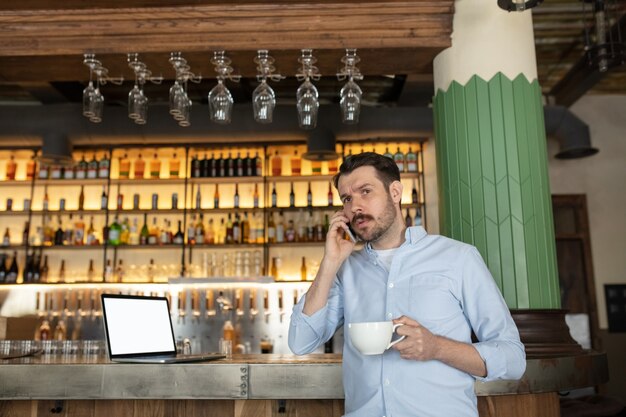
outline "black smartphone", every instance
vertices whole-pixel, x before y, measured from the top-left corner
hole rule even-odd
[[[357,243],[358,241],[358,239],[352,228],[350,223],[347,223],[348,229],[346,232],[346,233],[350,239],[353,243]]]

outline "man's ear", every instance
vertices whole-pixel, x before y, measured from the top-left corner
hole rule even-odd
[[[403,187],[402,183],[399,181],[393,181],[390,185],[390,193],[391,197],[395,204],[400,202],[402,197]]]

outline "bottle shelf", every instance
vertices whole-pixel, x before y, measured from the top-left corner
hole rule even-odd
[[[32,184],[32,180],[0,180],[0,186],[9,186],[7,187],[13,186],[22,187],[27,186],[31,186]]]
[[[108,183],[108,179],[104,178],[97,178],[95,179],[35,179],[35,186],[80,186],[82,185],[87,186],[103,186]],[[31,181],[27,181],[26,184],[30,185]]]
[[[113,185],[127,186],[142,185],[185,185],[185,178],[167,178],[149,179],[143,178],[141,179],[111,179],[110,183],[113,187]]]
[[[0,216],[27,216],[29,215],[29,211],[27,210],[12,210],[8,211],[4,210],[5,211],[0,211]]]
[[[263,183],[264,181],[264,177],[260,176],[247,176],[243,177],[211,177],[189,178],[189,184],[223,184],[246,183],[246,184]]]
[[[39,245],[30,245],[29,248],[40,250],[102,250],[105,246],[101,244],[96,245]]]

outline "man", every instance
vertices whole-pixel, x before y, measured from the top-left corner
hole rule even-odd
[[[364,356],[356,350],[346,331],[343,352],[343,377],[346,417],[452,417],[477,416],[474,380],[520,379],[525,370],[525,356],[518,332],[500,292],[475,247],[442,236],[428,235],[422,227],[406,228],[401,211],[402,186],[398,169],[392,159],[370,152],[348,157],[333,180],[345,208],[333,215],[327,235],[324,255],[317,275],[308,292],[294,308],[289,331],[289,346],[295,354],[308,354],[332,337],[337,328],[347,323],[391,320],[403,324],[396,333],[407,337],[382,355]],[[342,238],[349,225],[365,244],[363,249],[353,252],[354,243]],[[471,341],[472,329],[478,339],[478,344]]]

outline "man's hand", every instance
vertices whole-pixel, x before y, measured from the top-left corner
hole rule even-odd
[[[323,261],[328,261],[335,265],[340,266],[351,253],[354,248],[355,244],[351,241],[343,239],[343,233],[348,230],[349,219],[342,210],[334,213],[330,220],[329,228],[327,234],[325,245],[325,252]]]
[[[393,348],[398,350],[403,359],[425,361],[437,359],[440,348],[439,337],[434,335],[426,328],[421,325],[416,321],[405,316],[393,320],[394,324],[402,323],[404,325],[397,328],[396,333],[401,336],[407,336],[404,340],[394,345]]]

